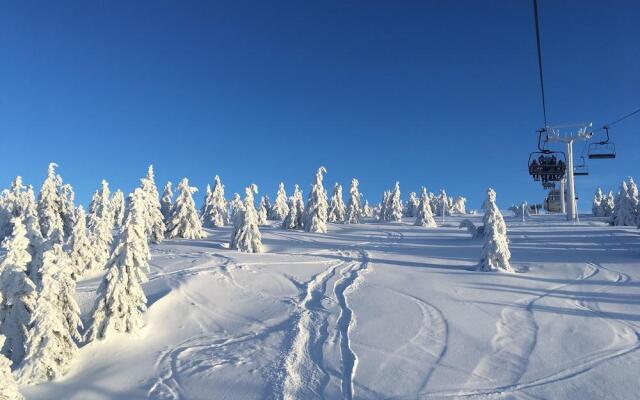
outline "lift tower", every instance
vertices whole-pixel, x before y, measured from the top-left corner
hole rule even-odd
[[[547,132],[546,141],[550,143],[564,143],[566,146],[566,152],[567,166],[566,171],[567,195],[566,214],[568,222],[577,220],[576,198],[574,176],[573,143],[576,141],[589,141],[594,133],[591,131],[592,123],[588,124],[583,124],[546,127],[545,131]],[[560,194],[564,197],[564,192]]]

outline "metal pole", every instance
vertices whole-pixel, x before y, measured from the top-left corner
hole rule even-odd
[[[445,220],[445,216],[446,200],[446,196],[443,196],[442,215],[442,224],[444,225]]]
[[[566,214],[566,191],[565,182],[566,178],[562,178],[560,182],[560,190],[561,210],[562,214]]]
[[[525,210],[526,202],[523,202],[521,208],[522,206],[522,222],[524,226],[525,223]]]
[[[573,154],[572,150],[573,140],[567,140],[567,161],[568,193],[568,198],[567,221],[574,221],[576,213],[575,194],[574,177],[574,173]]]

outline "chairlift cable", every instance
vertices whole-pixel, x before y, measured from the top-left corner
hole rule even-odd
[[[541,93],[544,123],[545,130],[547,126],[547,116],[545,96],[542,59],[541,46],[540,33],[538,11],[538,5],[537,0],[533,0],[534,13],[535,27],[536,32],[537,54],[539,70],[539,74]]]
[[[615,124],[616,124],[636,114],[640,113],[640,108],[639,108],[634,111],[627,114],[619,118],[614,121],[604,125],[603,128],[608,128]]]

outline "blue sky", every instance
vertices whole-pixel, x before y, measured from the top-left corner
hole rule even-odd
[[[150,162],[156,166],[158,184],[186,176],[200,189],[218,173],[230,194],[253,182],[271,196],[282,179],[290,190],[298,182],[306,191],[319,164],[327,167],[326,186],[359,177],[362,190],[372,203],[378,201],[382,191],[399,180],[404,193],[426,185],[432,192],[441,188],[468,197],[470,209],[479,207],[487,185],[496,188],[501,207],[524,200],[540,202],[545,192],[527,176],[526,161],[535,144],[535,130],[543,124],[539,94],[532,10],[530,1],[422,1],[410,2],[372,1],[86,2],[0,2],[0,187],[6,187],[17,173],[39,188],[51,159],[59,163],[61,176],[76,188],[78,200],[85,203],[104,177],[116,188],[131,191]],[[598,126],[640,106],[640,3],[628,1],[540,1],[549,120],[552,124],[591,121]],[[614,132],[620,155],[616,161],[592,161],[590,177],[579,178],[577,191],[588,204],[597,184],[613,189],[621,178],[637,173],[640,144],[640,117],[620,123]]]

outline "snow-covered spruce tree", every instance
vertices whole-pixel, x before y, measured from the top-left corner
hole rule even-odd
[[[429,199],[426,188],[422,187],[420,199],[418,206],[414,226],[430,227],[436,227],[436,223],[431,212],[431,208],[429,203]]]
[[[29,245],[22,217],[14,217],[12,221],[13,230],[12,235],[3,241],[2,247],[6,252],[4,258],[0,263],[0,291],[4,300],[0,306],[0,333],[7,338],[1,352],[17,365],[21,362],[24,356],[25,344],[31,318],[36,302],[36,286],[27,275],[27,266],[31,260],[31,256],[27,250]]]
[[[485,201],[486,209],[483,220],[484,226],[484,241],[482,258],[479,264],[478,269],[482,271],[513,271],[509,263],[509,260],[511,255],[509,250],[506,225],[502,216],[496,203],[496,194],[494,190],[490,188],[487,191],[487,200]]]
[[[330,205],[328,213],[328,221],[334,223],[344,223],[345,219],[346,211],[342,196],[342,186],[337,183],[334,186],[334,187]]]
[[[161,207],[161,211],[164,218],[165,224],[168,224],[169,219],[171,215],[172,205],[173,201],[172,182],[168,181],[164,186],[163,193],[162,197],[160,201]]]
[[[315,181],[311,188],[304,213],[304,228],[306,232],[321,233],[327,233],[327,216],[328,206],[327,195],[323,185],[323,175],[326,171],[325,167],[320,167],[316,173]]]
[[[75,192],[70,184],[65,184],[60,187],[61,215],[63,225],[63,229],[64,237],[67,238],[71,234],[76,215],[75,198]]]
[[[68,240],[67,245],[67,250],[69,254],[70,270],[71,277],[76,280],[80,279],[91,267],[91,263],[93,259],[93,252],[86,225],[86,219],[85,212],[82,206],[79,206],[77,212],[77,217],[71,235]]]
[[[419,201],[415,192],[410,192],[409,197],[407,202],[407,206],[405,211],[407,217],[416,217],[417,215],[419,205]]]
[[[228,209],[229,221],[235,224],[235,219],[239,212],[243,209],[243,205],[242,200],[239,194],[238,193],[234,193],[231,200],[228,205]]]
[[[92,323],[86,335],[88,341],[106,337],[112,332],[135,332],[143,326],[142,314],[146,309],[147,300],[141,285],[147,278],[150,256],[146,231],[147,205],[146,194],[138,187],[130,197],[125,224],[107,268],[108,270],[98,289],[97,297],[92,314]],[[191,195],[191,191],[185,178],[178,187]],[[197,218],[197,212],[193,205],[193,215]]]
[[[27,335],[26,352],[24,360],[18,372],[22,384],[39,384],[63,375],[67,373],[72,359],[77,351],[76,341],[81,339],[78,328],[82,326],[79,308],[75,300],[75,282],[69,274],[69,260],[67,255],[60,244],[53,244],[51,248],[44,252],[42,270],[42,288],[30,323],[32,327]]]
[[[395,186],[389,197],[389,203],[387,207],[389,211],[389,221],[398,222],[402,222],[403,210],[403,206],[401,198],[400,187],[399,182],[396,182]]]
[[[271,208],[271,204],[270,204],[268,196],[264,195],[266,196],[262,196],[257,213],[258,217],[258,224],[261,225],[267,225],[269,211]]]
[[[110,253],[113,240],[114,216],[110,198],[110,192],[107,180],[102,180],[100,189],[94,193],[89,208],[89,213],[87,225],[90,232],[91,245],[93,256],[89,265],[90,271],[102,271],[109,258]]]
[[[44,245],[45,241],[39,223],[39,217],[37,211],[37,205],[32,187],[30,186],[25,194],[25,200],[22,213],[26,230],[26,236],[29,242],[27,250],[31,256],[31,260],[27,266],[27,276],[39,287],[39,271],[42,261],[42,253],[44,250]]]
[[[62,201],[60,195],[61,179],[56,173],[55,169],[58,165],[54,163],[50,163],[48,169],[48,173],[47,177],[43,183],[38,199],[38,211],[42,233],[45,238],[49,238],[54,231],[64,232],[64,227],[62,217]]]
[[[365,199],[364,204],[362,208],[362,216],[366,218],[369,218],[373,216],[373,211],[368,202],[369,201]]]
[[[349,193],[349,199],[347,207],[346,214],[344,221],[349,224],[357,224],[361,222],[363,215],[363,211],[360,206],[361,196],[359,190],[359,182],[357,178],[353,178],[350,186]]]
[[[384,191],[383,194],[382,200],[378,208],[378,220],[381,221],[387,221],[388,219],[388,214],[389,214],[387,210],[390,196],[390,192],[388,191]]]
[[[602,216],[610,217],[613,215],[615,206],[615,199],[614,195],[612,191],[609,191],[608,195],[603,200],[602,206],[604,215]]]
[[[113,194],[111,197],[111,202],[114,218],[114,228],[119,230],[124,222],[125,214],[125,202],[124,193],[118,189]]]
[[[210,184],[207,184],[206,187],[205,193],[202,205],[200,209],[200,214],[203,219],[205,215],[207,215],[211,206],[211,199],[212,193]]]
[[[147,212],[146,225],[147,235],[152,243],[161,243],[164,238],[166,228],[164,222],[164,218],[161,209],[157,187],[155,182],[153,166],[149,165],[146,177],[145,177],[140,180],[142,189],[145,195]]]
[[[436,206],[437,204],[437,210],[436,215],[439,216],[445,215],[447,216],[451,214],[449,207],[449,198],[446,193],[445,189],[441,189],[440,194],[437,199]]]
[[[17,383],[11,369],[12,364],[10,360],[0,353],[0,400],[23,400],[24,398],[19,392]],[[2,348],[6,339],[3,335],[0,335],[0,348]],[[0,294],[0,304],[2,301],[1,292]]]
[[[284,185],[284,183],[280,182],[275,202],[271,210],[269,217],[270,219],[278,221],[283,221],[289,212],[289,207],[287,203],[287,197]]]
[[[629,180],[621,182],[620,192],[616,200],[613,217],[612,218],[612,224],[616,226],[635,226],[637,222],[638,190],[632,178],[627,179]]]
[[[258,217],[254,203],[254,193],[259,193],[256,184],[252,184],[244,190],[246,195],[243,208],[239,210],[234,221],[234,226],[231,238],[230,248],[245,252],[254,253],[258,253],[262,251],[261,235],[258,226]]]
[[[229,223],[229,213],[227,207],[227,203],[224,196],[224,188],[218,175],[216,175],[214,179],[214,185],[210,195],[209,206],[202,218],[204,226],[208,228],[222,227]],[[237,207],[238,205],[239,196],[235,203],[231,202],[233,207]]]
[[[450,198],[451,202],[451,206],[450,209],[451,213],[458,214],[466,214],[466,198],[465,198],[461,196],[458,196],[453,199]]]
[[[289,199],[288,210],[287,214],[282,223],[283,229],[296,229],[301,228],[297,224],[298,218],[296,205],[295,205],[293,196]]]
[[[288,206],[289,210],[286,217],[283,221],[283,228],[288,229],[302,229],[303,225],[304,209],[304,204],[302,192],[297,184],[294,187],[294,194],[290,197]]]
[[[203,229],[192,195],[197,191],[197,188],[189,186],[188,178],[183,178],[178,187],[179,193],[174,204],[171,218],[167,227],[167,237],[172,238],[197,239],[206,237],[206,233]]]
[[[604,198],[601,188],[597,188],[592,204],[592,212],[593,216],[600,217],[604,216],[603,202]]]
[[[30,201],[34,202],[34,197],[29,198],[27,189],[23,184],[22,177],[18,176],[12,181],[11,190],[3,190],[0,196],[0,241],[6,237],[11,236],[13,229],[11,222],[12,218],[20,216],[24,216],[24,211]],[[30,186],[31,193],[33,196],[33,188]]]

